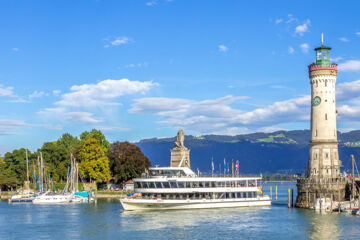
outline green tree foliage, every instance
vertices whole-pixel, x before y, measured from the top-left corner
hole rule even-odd
[[[99,144],[101,147],[104,153],[107,154],[108,150],[109,150],[110,144],[107,140],[103,133],[100,130],[92,129],[90,132],[86,131],[82,133],[81,132],[80,139],[82,143],[86,141],[86,140],[90,138],[94,138],[98,140]]]
[[[109,160],[112,164],[112,170],[116,182],[119,183],[123,182],[135,177],[140,177],[143,172],[151,166],[151,162],[148,159],[143,153],[138,146],[135,145],[128,142],[116,142],[111,145],[108,155]]]
[[[17,186],[20,182],[20,179],[25,180],[26,176],[26,172],[25,149],[21,149],[19,150],[15,150],[11,153],[9,152],[5,154],[5,158],[0,158],[0,187],[3,188],[3,187],[8,188],[13,188]],[[21,151],[23,151],[24,155],[25,156],[22,156]]]
[[[80,140],[76,137],[75,137],[68,133],[64,133],[57,141],[57,144],[64,147],[68,153],[75,153],[78,149],[80,145]]]
[[[89,181],[106,182],[110,177],[109,161],[102,148],[98,140],[94,138],[87,138],[81,145],[78,153],[79,167],[81,175],[88,179]]]
[[[70,163],[69,159],[69,155],[67,150],[64,145],[60,144],[59,145],[57,141],[52,142],[45,142],[40,150],[42,152],[43,158],[45,165],[45,171],[46,175],[51,175],[53,180],[56,181],[63,181],[66,179],[67,171],[67,167]]]
[[[14,177],[18,179],[18,180],[22,182],[26,180],[26,149],[22,148],[20,149],[13,150],[13,152],[9,152],[5,154],[5,158],[4,159],[6,167],[6,170],[5,170],[7,177]]]

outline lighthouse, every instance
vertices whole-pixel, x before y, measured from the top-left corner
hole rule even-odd
[[[308,68],[311,88],[311,132],[310,147],[308,167],[308,175],[312,178],[322,179],[323,178],[334,178],[339,177],[341,161],[339,160],[336,121],[337,114],[336,107],[336,101],[335,88],[337,76],[337,64],[331,63],[330,60],[330,54],[331,48],[323,45],[323,34],[321,34],[321,46],[316,48],[316,62],[310,64]]]
[[[337,116],[336,105],[336,93],[335,89],[337,77],[337,64],[330,62],[330,54],[331,48],[324,45],[323,34],[321,34],[321,46],[315,48],[316,56],[316,61],[309,64],[308,68],[311,90],[311,118],[310,122],[311,136],[309,144],[309,150],[308,167],[304,177],[297,180],[297,186],[298,194],[295,205],[296,207],[307,208],[313,207],[317,198],[325,198],[331,201],[343,201],[345,198],[346,179],[340,176],[340,171],[341,161],[339,160],[336,121]]]

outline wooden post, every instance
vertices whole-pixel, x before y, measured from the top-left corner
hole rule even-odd
[[[275,186],[275,198],[277,201],[277,186]]]
[[[290,208],[290,187],[288,190],[288,208]]]
[[[333,211],[333,194],[331,194],[331,208],[330,209],[332,213]]]
[[[294,191],[295,190],[291,189],[291,207],[294,207],[293,201],[294,197]]]
[[[272,186],[270,186],[270,198],[272,201]]]

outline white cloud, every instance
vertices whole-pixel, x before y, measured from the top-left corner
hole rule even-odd
[[[360,71],[360,60],[349,60],[347,61],[339,64],[338,67],[340,71]]]
[[[128,64],[123,67],[125,68],[132,68],[139,67],[139,68],[143,67],[147,67],[148,65],[148,63],[146,62],[142,62],[144,63],[139,63],[135,64],[131,63],[133,64]]]
[[[276,19],[275,22],[275,24],[279,24],[283,22],[283,19]]]
[[[123,128],[115,126],[95,126],[94,128],[102,131],[113,132],[113,131],[122,132],[130,131],[130,129],[128,128]]]
[[[298,19],[293,17],[293,15],[292,14],[288,14],[288,20],[285,22],[288,24],[294,22],[298,22]]]
[[[42,91],[39,92],[35,90],[32,94],[29,95],[29,99],[36,98],[40,98],[44,96],[48,96],[48,94]]]
[[[338,39],[341,41],[344,42],[349,42],[349,41],[346,37],[342,37]]]
[[[16,130],[24,127],[28,127],[30,125],[22,121],[18,120],[0,119],[0,130]]]
[[[112,41],[111,42],[112,45],[114,46],[123,45],[128,43],[132,40],[130,38],[126,37],[118,37],[118,38]]]
[[[175,128],[184,128],[201,133],[216,133],[229,134],[234,133],[234,135],[245,132],[262,131],[270,132],[283,129],[276,127],[280,124],[289,123],[308,122],[310,118],[310,110],[311,102],[310,95],[306,95],[288,100],[275,102],[263,107],[250,110],[245,110],[233,107],[236,101],[244,100],[248,97],[237,97],[229,95],[221,98],[198,101],[188,99],[176,98],[144,98],[135,100],[129,112],[136,114],[148,114],[158,116],[162,118],[159,123]],[[349,121],[355,121],[360,122],[360,86],[360,80],[342,83],[337,85],[337,107],[339,114],[339,119],[343,124]]]
[[[335,58],[330,58],[330,61],[333,62],[337,62],[343,59],[342,57],[333,57]]]
[[[20,50],[17,48],[12,48],[13,51],[18,52]]]
[[[304,33],[308,31],[309,25],[310,27],[311,22],[308,18],[303,24],[299,25],[295,28],[295,34],[299,34],[297,35],[303,36]]]
[[[360,32],[356,32],[355,34],[359,36],[360,36]]]
[[[15,96],[13,90],[15,88],[11,87],[2,87],[4,86],[0,84],[0,97],[13,97]]]
[[[69,111],[65,108],[60,107],[56,108],[47,108],[38,112],[38,114],[40,114],[44,116],[45,117],[53,119],[60,119],[64,121],[75,122],[80,122],[84,123],[93,124],[99,123],[104,121],[102,119],[98,119],[93,117],[93,113],[88,112],[74,111]]]
[[[263,127],[258,129],[259,132],[270,133],[278,131],[286,130],[287,129],[276,127],[278,126],[266,126],[268,127]]]
[[[347,82],[341,83],[336,86],[336,97],[337,101],[343,101],[343,102],[351,100],[358,98],[360,98],[360,93],[359,95],[360,89],[360,80],[356,80],[358,81]]]
[[[227,52],[228,51],[228,47],[224,45],[219,45],[218,48],[220,52]]]
[[[122,105],[118,102],[114,102],[115,99],[121,96],[126,95],[139,93],[144,94],[152,88],[159,85],[151,81],[139,82],[141,81],[131,81],[127,79],[114,80],[112,79],[108,79],[99,82],[96,84],[91,84],[75,85],[70,88],[72,92],[63,94],[62,93],[61,100],[55,103],[56,105],[60,106],[83,107],[90,107],[110,105]]]
[[[303,53],[308,53],[310,47],[309,46],[307,43],[304,43],[300,45],[300,47]]]
[[[288,49],[288,53],[291,54],[293,54],[295,52],[294,48],[290,46]]]
[[[235,128],[243,129],[248,127],[252,129],[277,124],[283,122],[299,121],[304,120],[309,118],[309,107],[310,97],[306,96],[281,102],[276,102],[265,108],[259,108],[252,111],[246,111],[235,109],[230,106],[234,102],[247,99],[247,97],[236,97],[231,95],[216,99],[197,101],[185,99],[157,98],[145,98],[136,100],[129,112],[139,114],[151,114],[160,116],[164,119],[159,123],[169,125],[175,128],[183,127],[189,129],[200,132],[210,133],[227,132]]]
[[[30,100],[24,99],[21,97],[11,100],[6,101],[8,102],[13,103],[30,103]]]
[[[53,92],[52,92],[54,96],[59,96],[61,92],[61,90],[53,90]]]
[[[157,5],[157,1],[149,1],[151,2],[147,2],[146,5],[148,6],[152,6]]]

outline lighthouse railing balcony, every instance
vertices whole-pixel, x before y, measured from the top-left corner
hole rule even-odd
[[[337,71],[338,69],[338,65],[336,63],[322,64],[312,63],[308,66],[309,70],[309,71],[322,70],[335,70]]]

